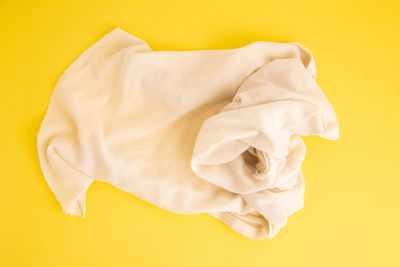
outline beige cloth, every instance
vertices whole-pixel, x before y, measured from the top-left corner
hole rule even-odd
[[[56,85],[38,135],[38,151],[41,166],[45,179],[66,213],[76,215],[85,215],[85,192],[94,180],[105,181],[144,200],[167,210],[184,214],[207,213],[221,220],[238,232],[252,239],[271,238],[286,224],[287,216],[303,207],[304,184],[300,165],[304,158],[305,148],[300,136],[315,134],[330,139],[338,139],[338,126],[334,111],[315,81],[315,66],[311,54],[302,46],[296,43],[255,42],[237,49],[188,51],[152,51],[145,42],[117,28],[90,47],[65,71]]]

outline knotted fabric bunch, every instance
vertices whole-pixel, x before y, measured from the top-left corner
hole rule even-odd
[[[170,211],[184,214],[207,213],[221,220],[234,230],[252,239],[272,238],[287,221],[286,217],[303,207],[304,185],[301,166],[305,153],[305,146],[300,136],[317,135],[329,139],[338,139],[338,126],[334,111],[315,81],[315,63],[309,51],[297,43],[255,42],[237,49],[185,51],[152,51],[144,41],[120,29],[116,28],[85,51],[63,74],[57,83],[51,97],[48,109],[38,134],[38,151],[41,166],[45,179],[66,213],[85,216],[85,192],[94,180],[107,182],[144,200]]]

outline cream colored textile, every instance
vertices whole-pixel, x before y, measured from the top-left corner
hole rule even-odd
[[[315,135],[330,139],[338,139],[338,125],[333,109],[315,81],[315,66],[311,54],[302,46],[296,43],[255,42],[237,49],[188,51],[152,51],[145,42],[117,28],[90,47],[66,70],[56,85],[38,135],[38,151],[41,166],[45,179],[66,213],[76,215],[85,215],[85,192],[94,180],[105,181],[144,200],[167,210],[184,214],[207,213],[221,220],[238,232],[252,239],[271,238],[286,224],[287,216],[303,207],[304,184],[300,166],[304,158],[305,148],[300,136]]]

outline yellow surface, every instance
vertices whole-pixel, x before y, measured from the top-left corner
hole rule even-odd
[[[122,1],[118,0],[104,1],[33,1],[3,0],[0,4],[0,212],[0,266],[276,266],[400,266],[400,51],[400,1],[282,1],[231,1]],[[206,215],[184,216],[165,211],[104,183],[95,182],[87,193],[87,218],[65,216],[42,176],[36,152],[36,136],[55,83],[65,68],[84,50],[116,26],[146,40],[153,50],[219,49],[239,47],[258,40],[282,42],[297,41],[308,47],[316,58],[318,76],[317,80],[335,108],[339,120],[341,140],[334,142],[314,137],[306,137],[307,153],[303,167],[306,183],[305,208],[289,218],[288,225],[272,240],[253,241],[239,235],[217,220]]]

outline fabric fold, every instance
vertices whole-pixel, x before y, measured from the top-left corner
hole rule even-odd
[[[238,90],[231,103],[225,106],[221,112],[207,119],[203,124],[197,137],[191,164],[193,171],[200,177],[227,190],[242,195],[244,200],[253,208],[259,212],[272,227],[266,233],[266,237],[273,237],[286,223],[287,217],[303,207],[304,182],[301,171],[301,165],[305,155],[305,147],[300,136],[317,135],[333,140],[338,138],[338,132],[337,121],[332,107],[314,80],[314,73],[309,71],[298,59],[276,59],[262,67],[248,78]]]
[[[255,42],[237,49],[185,51],[152,51],[144,41],[122,30],[116,28],[90,47],[71,64],[56,84],[44,119],[38,134],[38,153],[44,177],[66,213],[74,215],[85,215],[85,192],[94,180],[107,182],[148,202],[170,211],[183,214],[206,213],[222,221],[236,231],[252,239],[272,238],[286,224],[287,216],[303,207],[304,183],[301,168],[306,149],[300,136],[315,135],[334,140],[338,138],[338,124],[332,107],[315,81],[315,63],[309,51],[298,43],[281,43]]]

